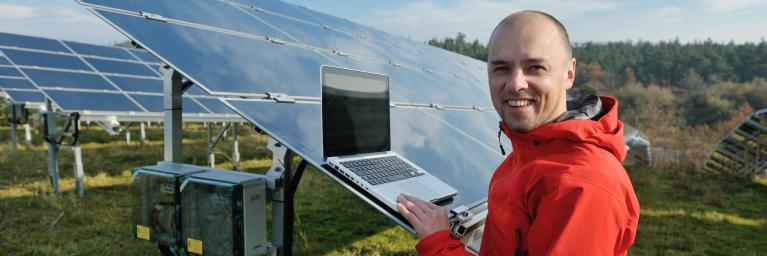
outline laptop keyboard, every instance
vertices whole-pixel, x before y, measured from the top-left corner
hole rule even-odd
[[[389,156],[385,157],[369,159],[364,159],[341,162],[339,163],[344,166],[371,184],[376,185],[392,182],[408,178],[420,176],[425,174],[419,172],[412,166],[395,156]]]

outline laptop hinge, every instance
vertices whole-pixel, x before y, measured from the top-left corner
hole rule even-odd
[[[470,207],[463,205],[453,208],[450,212],[453,217],[450,219],[451,225],[451,229],[453,236],[459,239],[463,238],[467,233],[484,224],[487,214],[487,202],[485,201]]]
[[[286,94],[282,93],[275,93],[267,92],[266,95],[267,95],[267,99],[274,100],[278,102],[287,103],[295,103],[296,101],[294,98]]]

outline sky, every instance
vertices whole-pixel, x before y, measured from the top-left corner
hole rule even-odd
[[[547,12],[559,19],[566,27],[573,42],[644,41],[678,40],[682,42],[691,42],[709,39],[718,42],[761,42],[767,37],[767,0],[629,1],[582,0],[578,1],[528,0],[474,0],[470,1],[444,0],[424,0],[406,1],[402,0],[376,1],[365,0],[347,1],[317,0],[287,0],[292,3],[396,34],[405,36],[417,41],[427,41],[433,38],[455,37],[459,32],[466,34],[468,40],[477,39],[485,43],[496,24],[507,15],[521,10],[532,9]],[[127,39],[73,0],[0,0],[0,31],[6,32],[98,44],[110,44]]]

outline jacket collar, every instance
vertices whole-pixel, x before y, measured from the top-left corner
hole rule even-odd
[[[575,142],[592,144],[607,149],[621,162],[625,157],[626,151],[623,136],[623,126],[618,117],[618,99],[606,96],[583,97],[580,104],[576,102],[568,102],[568,111],[559,118],[565,120],[542,125],[527,133],[522,133],[510,130],[502,120],[500,124],[500,128],[512,142],[512,147],[516,149],[524,145],[537,145],[555,140],[565,140]],[[601,105],[598,109],[596,104]],[[597,109],[601,111],[593,111]]]

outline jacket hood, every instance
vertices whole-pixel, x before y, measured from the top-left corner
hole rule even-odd
[[[627,154],[623,138],[623,126],[618,117],[618,102],[615,98],[604,96],[588,96],[583,98],[567,102],[568,111],[554,122],[540,126],[527,133],[522,133],[510,130],[502,120],[499,125],[503,131],[511,140],[513,148],[525,144],[536,144],[553,140],[565,140],[575,142],[592,144],[605,149],[612,153],[621,163]]]

